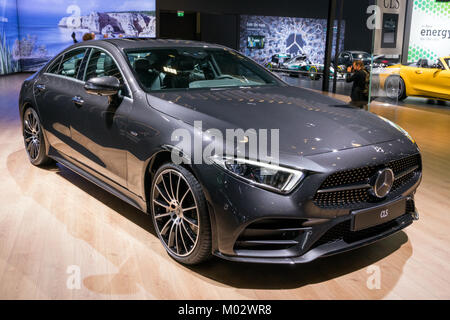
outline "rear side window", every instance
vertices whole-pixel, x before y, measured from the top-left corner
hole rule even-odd
[[[75,50],[69,52],[64,55],[60,64],[58,68],[52,69],[53,70],[48,72],[52,73],[62,75],[67,77],[76,78],[82,61],[84,57],[86,50],[85,48],[81,49]]]
[[[62,56],[60,56],[51,64],[47,70],[47,73],[51,73],[55,74],[58,73],[60,65],[62,58]]]

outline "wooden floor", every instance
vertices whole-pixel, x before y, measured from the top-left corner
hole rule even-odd
[[[341,255],[320,259],[307,265],[283,266],[240,264],[214,259],[206,264],[188,268],[174,262],[164,251],[153,231],[150,219],[135,209],[89,182],[60,166],[41,169],[29,164],[24,150],[17,110],[18,91],[24,75],[0,77],[0,299],[7,299],[208,299],[450,299],[450,146],[450,108],[376,105],[371,110],[392,119],[411,133],[417,141],[422,151],[424,163],[424,176],[416,198],[421,219],[405,230],[375,244]],[[369,289],[367,283],[372,271],[379,267],[381,278],[380,289]],[[81,289],[69,289],[67,284],[74,270],[80,270]]]

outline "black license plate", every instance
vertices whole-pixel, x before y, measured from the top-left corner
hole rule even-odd
[[[352,211],[352,231],[356,231],[364,229],[384,223],[392,220],[402,215],[406,212],[406,200],[407,199],[403,198],[399,200],[393,201],[389,203],[366,209]]]

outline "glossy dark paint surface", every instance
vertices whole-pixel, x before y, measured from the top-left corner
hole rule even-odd
[[[245,130],[253,128],[257,130],[261,128],[280,130],[280,153],[293,154],[300,156],[306,156],[379,143],[402,138],[402,134],[377,116],[363,110],[353,108],[343,103],[309,90],[287,86],[269,86],[256,88],[242,89],[200,90],[173,93],[167,92],[148,94],[149,104],[160,111],[193,125],[195,121],[202,120],[204,130],[211,128],[216,128],[223,132],[227,129],[241,128]]]
[[[112,105],[107,97],[87,94],[83,81],[45,73],[45,67],[25,82],[22,88],[19,104],[21,113],[27,104],[35,107],[42,120],[50,156],[133,205],[148,213],[149,164],[154,156],[167,151],[175,144],[171,139],[172,132],[181,127],[193,133],[193,121],[202,121],[204,130],[209,128],[226,129],[280,129],[280,163],[285,166],[302,169],[309,174],[288,196],[265,190],[233,177],[214,165],[191,165],[190,168],[201,184],[210,208],[215,254],[230,259],[241,259],[232,248],[241,231],[252,222],[265,218],[301,218],[320,223],[314,230],[304,251],[329,228],[342,220],[349,219],[350,209],[322,209],[314,205],[312,200],[316,191],[327,176],[337,171],[381,163],[418,153],[417,146],[397,130],[373,114],[352,108],[338,101],[311,91],[285,85],[255,88],[232,88],[217,90],[200,90],[145,93],[138,84],[122,50],[130,47],[135,48],[154,46],[190,46],[199,44],[189,42],[154,40],[106,40],[77,44],[66,50],[83,46],[102,48],[116,60],[126,81],[130,97],[122,97]],[[281,257],[271,259],[253,257],[247,261],[287,263],[308,261],[312,259],[288,259]],[[344,249],[336,246],[309,253],[313,258]],[[402,196],[412,195],[420,180],[415,185],[402,191]],[[80,105],[71,101],[75,95],[84,102]],[[37,84],[45,84],[45,90],[38,90]],[[393,200],[388,196],[384,201]]]

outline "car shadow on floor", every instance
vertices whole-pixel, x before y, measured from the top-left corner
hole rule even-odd
[[[151,217],[145,214],[140,210],[117,197],[76,173],[73,172],[69,169],[58,163],[52,167],[50,166],[44,169],[50,170],[54,170],[58,175],[77,187],[83,190],[90,195],[101,202],[108,207],[120,214],[127,219],[142,228],[156,237],[157,237],[153,225]]]
[[[286,265],[260,264],[233,262],[214,257],[201,265],[185,267],[209,279],[237,288],[256,289],[288,289],[301,287],[310,284],[319,283],[339,277],[367,267],[374,264],[395,252],[409,240],[405,232],[401,231],[387,238],[370,245],[354,250],[333,256],[321,258],[306,264]],[[76,174],[61,166],[58,174],[78,187],[84,190],[103,203],[126,218],[157,237],[153,228],[153,224],[149,216],[143,214],[137,209]]]
[[[377,263],[397,251],[400,247],[408,242],[408,238],[405,232],[401,231],[389,237],[367,246],[343,253],[318,259],[308,263],[293,265],[259,264],[253,264],[225,261],[218,258],[214,258],[206,263],[201,265],[188,267],[192,270],[214,280],[236,288],[259,289],[291,289],[301,287],[312,284],[320,283],[340,277],[368,267]]]
[[[337,255],[319,259],[306,264],[290,265],[253,264],[226,261],[215,257],[205,263],[195,266],[177,266],[184,270],[194,277],[232,287],[243,289],[270,289],[274,290],[287,289],[295,289],[312,284],[318,284],[360,271],[363,275],[359,274],[359,278],[363,277],[363,287],[365,288],[365,278],[369,275],[363,269],[375,264],[379,265],[383,268],[383,259],[391,255],[395,255],[395,269],[388,272],[389,281],[385,283],[382,292],[377,293],[376,298],[380,298],[387,294],[394,287],[401,275],[405,264],[412,254],[412,247],[405,232],[401,231],[389,237],[370,245],[351,251]],[[154,231],[152,221],[149,216],[94,184],[60,165],[45,167],[44,170],[56,174],[77,187],[136,225],[157,237]],[[14,171],[12,167],[12,162],[18,164],[17,154],[25,151],[21,150],[8,156],[8,165],[10,172],[14,177]],[[120,230],[128,232],[131,237],[136,237],[126,229]],[[161,258],[171,260],[168,255]],[[174,261],[167,261],[167,263],[178,264]],[[30,170],[40,170],[31,166]],[[401,253],[397,253],[402,246]],[[150,292],[153,288],[146,288]],[[145,284],[139,283],[145,288]],[[140,267],[145,269],[145,265]]]

